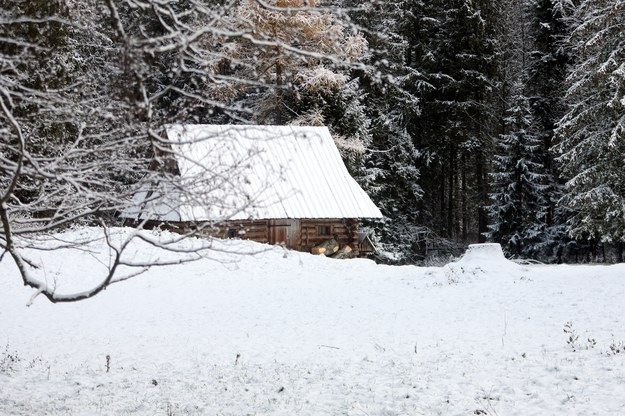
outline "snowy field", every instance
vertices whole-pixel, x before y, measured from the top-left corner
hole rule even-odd
[[[625,266],[518,266],[492,255],[474,256],[441,268],[396,267],[377,265],[367,260],[333,260],[245,242],[219,242],[220,248],[262,249],[261,253],[227,264],[209,260],[155,269],[132,280],[115,285],[93,299],[76,304],[50,304],[43,296],[26,308],[33,291],[23,287],[8,255],[0,262],[0,415],[353,415],[372,416],[423,415],[624,415],[625,407]],[[56,280],[60,291],[85,282],[102,270],[106,255],[102,244],[92,244],[92,251],[40,252],[47,280]],[[93,234],[95,230],[81,229],[64,235],[68,240]],[[137,248],[137,256],[148,255],[147,249]]]

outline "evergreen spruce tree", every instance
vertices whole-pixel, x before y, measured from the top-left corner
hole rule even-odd
[[[360,81],[361,89],[366,95],[365,115],[370,121],[371,142],[366,153],[366,188],[385,216],[383,223],[374,225],[377,230],[378,244],[384,253],[393,253],[392,259],[396,262],[413,262],[420,259],[424,226],[419,223],[419,204],[422,193],[419,184],[419,154],[414,145],[411,129],[414,119],[419,114],[419,102],[415,94],[420,73],[406,64],[408,45],[407,34],[413,27],[406,27],[407,16],[406,1],[393,0],[368,2],[348,1],[343,4],[349,11],[350,20],[360,28],[369,46],[365,68],[355,72]]]
[[[564,114],[565,108],[563,99],[565,91],[565,82],[569,60],[569,50],[565,43],[569,27],[567,20],[567,11],[560,0],[530,0],[528,7],[529,36],[529,52],[527,70],[527,90],[531,105],[535,131],[543,146],[536,153],[544,166],[545,175],[544,199],[546,203],[546,214],[544,218],[546,227],[544,239],[538,248],[540,257],[545,260],[562,260],[562,255],[566,253],[566,247],[571,244],[566,224],[570,211],[565,207],[556,203],[562,198],[564,186],[552,148],[555,144],[554,131],[557,122]]]
[[[420,130],[417,148],[426,156],[422,174],[426,220],[440,235],[459,242],[482,241],[482,233],[487,232],[488,179],[489,161],[497,129],[497,116],[494,103],[494,90],[497,86],[498,67],[496,43],[497,9],[488,1],[456,0],[452,1],[435,1],[422,4],[429,19],[422,63],[429,87],[421,96],[422,112],[416,128]]]
[[[533,123],[529,100],[524,94],[524,85],[520,82],[515,85],[512,101],[513,105],[508,109],[505,121],[506,133],[501,135],[498,145],[498,154],[494,157],[491,190],[493,203],[490,207],[492,222],[487,236],[494,241],[499,242],[508,254],[517,257],[532,257],[536,255],[537,245],[544,238],[545,226],[545,202],[543,198],[544,181],[543,166],[539,160],[542,143],[539,137],[531,131]]]
[[[622,260],[622,247],[625,237],[625,106],[625,2],[618,0],[586,0],[581,3],[574,16],[577,23],[570,38],[576,60],[567,81],[566,101],[569,106],[566,114],[560,121],[557,131],[560,141],[556,146],[562,168],[567,180],[563,204],[574,212],[569,222],[571,235],[578,239],[615,243],[619,248],[619,260]]]

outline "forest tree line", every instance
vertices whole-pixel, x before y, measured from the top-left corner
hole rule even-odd
[[[0,0],[0,159],[2,216],[28,229],[28,218],[47,219],[44,231],[96,216],[114,223],[115,213],[136,190],[135,184],[151,171],[149,164],[155,152],[162,149],[161,130],[168,123],[328,125],[349,168],[385,214],[385,221],[370,224],[382,249],[380,260],[414,264],[432,255],[455,254],[468,243],[499,241],[508,255],[551,262],[611,260],[622,261],[625,224],[625,2],[618,0],[370,0],[212,0]]]

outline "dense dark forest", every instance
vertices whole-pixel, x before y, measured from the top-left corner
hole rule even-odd
[[[21,219],[19,230],[33,230],[34,218],[39,232],[94,218],[112,224],[117,212],[151,173],[154,154],[163,151],[160,130],[166,123],[232,123],[328,125],[352,173],[383,211],[386,220],[369,224],[381,249],[379,261],[418,263],[432,257],[458,254],[467,244],[487,241],[500,242],[509,256],[552,262],[621,261],[625,236],[625,2],[618,0],[391,0],[376,1],[231,0],[0,0],[0,212],[5,229],[0,245],[10,246],[8,225]]]

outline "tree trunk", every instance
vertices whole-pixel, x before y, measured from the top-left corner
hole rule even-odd
[[[454,208],[454,178],[456,174],[455,163],[455,146],[450,145],[449,158],[449,171],[447,172],[448,176],[447,203],[447,237],[451,239],[455,236],[453,234],[454,226],[454,214],[453,216]]]
[[[468,210],[467,197],[468,190],[467,187],[467,166],[466,157],[463,153],[461,164],[462,173],[461,178],[462,183],[461,186],[461,230],[462,242],[465,243],[468,241],[469,216]]]
[[[488,215],[486,207],[488,204],[488,197],[485,162],[482,152],[480,152],[476,159],[476,174],[478,198],[478,234],[477,238],[479,243],[484,243],[487,239],[483,236],[488,230],[487,226],[488,224]]]

